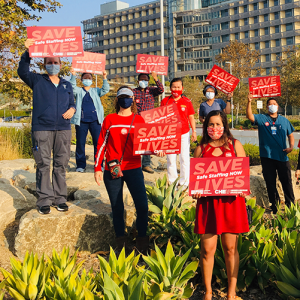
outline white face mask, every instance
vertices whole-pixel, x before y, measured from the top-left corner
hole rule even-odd
[[[215,95],[215,93],[213,92],[206,92],[206,94],[205,95],[208,100],[214,99]]]
[[[148,81],[142,80],[144,81],[139,81],[139,86],[144,89],[148,87]]]
[[[276,105],[269,105],[268,108],[269,112],[272,113],[276,113],[278,110],[278,106]]]

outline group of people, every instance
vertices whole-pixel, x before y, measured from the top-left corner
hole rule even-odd
[[[76,172],[86,172],[85,144],[88,131],[90,131],[94,144],[95,164],[94,176],[98,186],[104,182],[111,204],[117,249],[121,249],[128,241],[125,232],[123,195],[122,190],[125,181],[132,196],[136,209],[137,216],[136,225],[138,236],[136,240],[136,248],[143,253],[147,252],[149,241],[147,234],[148,218],[148,206],[143,171],[153,173],[150,155],[133,155],[133,140],[135,125],[145,122],[139,113],[154,108],[155,97],[163,93],[164,89],[155,72],[151,73],[157,87],[149,87],[150,74],[138,74],[138,88],[132,89],[128,86],[123,86],[118,89],[115,101],[115,112],[105,117],[100,98],[110,90],[104,71],[102,88],[92,88],[93,75],[85,72],[81,76],[82,88],[76,85],[76,74],[72,68],[70,82],[58,76],[61,66],[60,58],[44,58],[44,64],[47,74],[38,74],[30,71],[30,59],[28,50],[22,55],[17,74],[33,91],[32,138],[32,148],[37,167],[36,174],[37,205],[40,214],[50,214],[52,205],[60,211],[67,211],[68,207],[66,203],[67,191],[65,176],[70,154],[71,122],[75,124],[76,132]],[[197,204],[195,226],[195,232],[201,235],[201,267],[205,289],[204,300],[212,299],[212,290],[211,283],[214,258],[218,238],[220,234],[225,256],[228,280],[228,299],[236,299],[235,290],[237,281],[239,258],[237,248],[238,234],[249,231],[245,200],[245,195],[204,197],[196,193]],[[294,147],[293,127],[287,119],[278,115],[278,102],[272,98],[267,101],[268,114],[252,114],[251,107],[252,95],[248,96],[247,116],[253,123],[258,125],[260,152],[264,176],[273,212],[276,213],[276,202],[279,198],[276,188],[276,180],[277,172],[282,183],[287,206],[295,200],[291,183],[291,173],[287,155]],[[246,157],[245,152],[241,143],[233,137],[229,129],[226,115],[230,110],[230,99],[233,94],[228,94],[227,103],[220,99],[216,99],[217,91],[215,87],[209,85],[204,88],[203,92],[207,100],[200,105],[199,117],[203,125],[203,134],[200,144],[194,152],[194,157]],[[195,112],[191,100],[183,95],[184,84],[180,78],[174,78],[170,83],[171,96],[165,97],[161,102],[162,106],[176,103],[182,124],[179,185],[189,187],[190,146],[190,140],[197,141],[196,127],[194,116]],[[168,154],[167,160],[168,183],[173,183],[177,178],[176,154]],[[53,162],[52,181],[50,177],[51,152],[53,152]],[[35,42],[29,39],[24,43],[27,49]],[[286,147],[286,136],[289,140],[289,148]],[[157,156],[166,156],[162,150]],[[193,131],[190,138],[190,127]]]

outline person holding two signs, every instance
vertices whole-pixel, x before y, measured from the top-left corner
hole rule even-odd
[[[245,200],[243,194],[236,196],[213,196],[201,197],[200,192],[193,196],[197,201],[195,227],[195,233],[201,234],[201,252],[200,261],[203,281],[205,286],[205,295],[204,300],[212,300],[212,289],[211,284],[214,261],[214,255],[216,250],[218,235],[221,235],[221,239],[225,257],[228,281],[228,292],[227,299],[236,299],[235,292],[239,267],[239,256],[237,248],[238,234],[248,232],[249,228]],[[234,139],[229,129],[226,113],[215,110],[209,113],[206,118],[203,125],[203,136],[199,146],[195,149],[194,157],[213,157],[217,158],[226,157],[230,158],[235,157],[247,157],[242,145],[239,141]]]
[[[97,152],[97,144],[101,129],[101,124],[103,123],[104,115],[104,110],[100,98],[102,96],[109,92],[110,85],[108,84],[106,71],[103,72],[103,84],[102,88],[91,88],[93,81],[93,77],[91,73],[82,73],[81,80],[83,87],[81,88],[77,86],[74,68],[71,68],[71,77],[70,82],[72,86],[74,95],[76,99],[76,112],[71,121],[75,125],[76,133],[76,172],[84,172],[86,167],[85,145],[88,132],[89,130],[92,137],[94,148],[94,159]]]
[[[252,112],[251,103],[253,99],[253,95],[249,93],[248,98],[248,103],[246,113],[247,118],[254,124],[258,126],[259,142],[259,146],[262,168],[263,176],[266,183],[269,200],[271,204],[271,208],[274,214],[277,212],[277,204],[280,200],[276,185],[277,173],[282,186],[285,199],[285,203],[289,208],[291,203],[295,200],[292,183],[291,174],[291,168],[287,154],[293,150],[294,144],[294,137],[293,133],[294,129],[292,125],[285,117],[278,115],[278,108],[279,106],[275,98],[269,98],[267,101],[268,114],[253,114]],[[289,147],[287,147],[286,138],[289,140]]]

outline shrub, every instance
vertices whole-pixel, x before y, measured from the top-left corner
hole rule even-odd
[[[259,165],[261,164],[260,159],[259,150],[259,146],[247,143],[243,145],[247,158],[248,156],[250,160],[250,166]]]
[[[30,110],[28,111],[24,111],[8,110],[0,110],[0,118],[7,117],[11,117],[13,114],[13,117],[25,116],[29,116],[31,115],[31,111]],[[4,114],[5,111],[5,116]]]

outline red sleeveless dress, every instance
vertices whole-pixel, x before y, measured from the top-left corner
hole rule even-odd
[[[223,233],[232,233],[237,234],[250,231],[249,230],[245,200],[244,198],[237,196],[209,196],[205,197],[202,197],[197,201],[195,227],[194,232],[200,234],[214,234],[219,235]],[[223,153],[219,157],[236,157],[233,145],[229,142],[228,144],[230,149],[225,148],[224,146],[218,147]],[[212,154],[216,148],[208,144],[204,149],[201,145],[202,157],[217,157]]]

